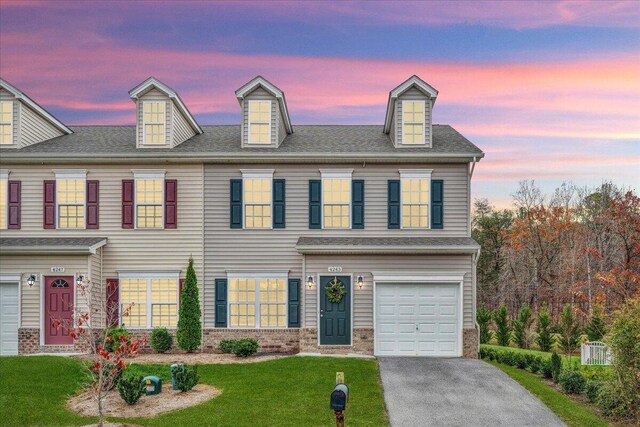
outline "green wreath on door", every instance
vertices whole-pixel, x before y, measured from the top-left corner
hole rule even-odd
[[[344,284],[336,277],[330,282],[329,282],[325,288],[325,293],[329,301],[333,303],[340,303],[346,294],[346,290]]]

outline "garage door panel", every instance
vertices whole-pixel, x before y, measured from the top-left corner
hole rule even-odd
[[[444,303],[439,305],[439,309],[438,311],[440,316],[455,316],[456,314],[456,306],[453,304],[448,303]]]
[[[437,306],[434,304],[427,304],[423,303],[418,305],[418,312],[420,316],[432,316],[436,315],[437,311]]]
[[[421,335],[424,334],[432,335],[436,333],[437,332],[436,327],[437,329],[437,325],[433,323],[419,323],[419,332]]]
[[[398,312],[399,316],[410,316],[414,317],[416,313],[416,308],[415,303],[411,304],[405,304],[400,304],[398,307]]]

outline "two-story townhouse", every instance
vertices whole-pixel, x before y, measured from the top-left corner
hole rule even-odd
[[[158,120],[158,107],[150,107],[148,120],[139,114],[136,127],[74,127],[72,133],[14,151],[3,150],[0,165],[12,174],[21,163],[52,173],[63,164],[101,169],[114,162],[126,174],[147,167],[146,172],[182,167],[185,175],[193,174],[193,182],[183,185],[183,174],[178,179],[178,229],[190,230],[183,221],[192,221],[194,235],[178,241],[168,236],[172,230],[157,230],[160,239],[173,239],[152,249],[144,267],[130,256],[142,242],[138,231],[119,228],[130,209],[125,183],[111,194],[114,228],[72,235],[107,237],[107,244],[100,249],[105,254],[115,246],[114,239],[121,237],[120,261],[102,264],[111,269],[101,275],[99,283],[116,285],[115,301],[121,309],[132,303],[152,309],[152,265],[183,266],[180,248],[199,247],[192,253],[202,271],[203,351],[216,351],[220,340],[235,337],[255,337],[264,351],[360,353],[382,355],[476,356],[477,332],[475,325],[475,268],[479,247],[470,237],[470,182],[475,164],[484,153],[448,125],[432,125],[432,111],[438,92],[415,75],[390,92],[384,126],[294,126],[282,91],[259,75],[236,91],[241,113],[240,125],[199,127],[195,122],[181,125],[193,134],[182,134],[181,143],[155,147],[140,143],[156,144],[158,122],[176,129],[175,119]],[[45,295],[46,279],[36,289],[29,288],[30,265],[23,259],[8,262],[20,240],[52,235],[34,225],[31,234],[7,230],[0,246],[1,279],[22,280],[18,300],[28,295]],[[165,107],[185,112],[183,119],[191,116],[173,91],[153,78],[131,92],[139,108],[144,109],[143,97],[169,99]],[[136,271],[146,272],[148,294],[134,294],[130,282]],[[34,305],[31,323],[20,321],[22,330],[38,322],[46,323],[47,313]],[[46,278],[55,252],[47,253],[38,272]],[[29,214],[42,220],[41,205]],[[196,201],[183,194],[190,191],[203,197]],[[158,324],[146,316],[147,330]],[[97,255],[83,255],[88,264]],[[145,324],[130,325],[125,327],[144,329]],[[38,190],[33,187],[28,193],[31,198]]]

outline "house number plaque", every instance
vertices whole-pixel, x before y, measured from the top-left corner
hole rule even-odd
[[[51,272],[54,273],[64,273],[65,269],[64,267],[51,267]]]
[[[328,268],[328,272],[335,273],[339,273],[343,270],[341,266],[331,266],[329,267]]]

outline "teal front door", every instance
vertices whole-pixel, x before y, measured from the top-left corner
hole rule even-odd
[[[320,345],[351,345],[351,276],[321,276],[319,289],[320,295]],[[332,302],[327,295],[326,288],[337,282],[344,287],[345,293],[340,302]]]

